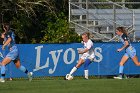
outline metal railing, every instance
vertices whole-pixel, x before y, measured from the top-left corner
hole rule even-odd
[[[70,28],[74,28],[76,32],[80,34],[81,33],[85,31],[88,31],[94,34],[95,37],[92,39],[97,39],[97,38],[103,41],[111,41],[115,39],[114,37],[116,37],[115,33],[116,27],[121,26],[127,27],[125,28],[129,30],[127,31],[130,32],[134,35],[131,35],[131,39],[132,37],[134,42],[135,40],[135,33],[134,28],[135,18],[135,14],[133,10],[126,7],[120,5],[120,4],[112,2],[113,1],[104,2],[98,3],[100,2],[88,2],[88,0],[87,0],[84,2],[81,1],[83,0],[76,1],[71,2],[71,0],[69,0],[69,18]],[[104,4],[107,5],[109,5],[109,9],[104,9]],[[101,7],[98,7],[99,6]],[[109,29],[111,30],[108,30]]]

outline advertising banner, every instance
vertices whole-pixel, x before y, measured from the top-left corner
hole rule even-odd
[[[81,55],[79,54],[78,53],[78,49],[83,48],[83,45],[80,43],[70,43],[66,44],[18,44],[19,53],[21,64],[27,68],[28,70],[33,72],[34,73],[34,77],[49,76],[64,76],[68,73],[69,73],[72,68],[76,65]],[[119,52],[115,51],[123,45],[121,43],[117,43],[113,42],[115,43],[94,43],[94,47],[95,57],[94,61],[89,65],[89,75],[115,75],[119,73],[119,63],[121,59],[125,52],[124,50],[121,52]],[[12,62],[6,66],[6,77],[26,77],[26,74],[19,70],[15,67],[13,62]],[[140,74],[140,67],[135,66],[135,65],[131,59],[129,59],[125,65],[124,68],[124,73],[127,74]],[[138,43],[132,43],[132,47],[133,45],[136,49],[138,58],[140,58],[140,44]],[[84,68],[85,67],[81,66],[74,75],[80,76],[84,74]],[[5,57],[8,52],[8,50],[1,50],[0,48],[0,58],[1,62],[4,56]]]

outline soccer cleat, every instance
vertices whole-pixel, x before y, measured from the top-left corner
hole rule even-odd
[[[87,80],[89,79],[88,76],[83,77]]]
[[[120,76],[114,77],[114,79],[122,79],[122,76],[118,75]]]
[[[90,78],[85,78],[83,79],[88,80]]]
[[[28,76],[29,81],[32,81],[33,72],[30,72],[27,74]]]
[[[6,81],[4,79],[0,79],[0,82],[4,83]]]

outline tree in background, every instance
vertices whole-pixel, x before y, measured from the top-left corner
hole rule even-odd
[[[73,31],[69,31],[67,18],[68,16],[68,1],[66,0],[25,0],[27,1],[21,0],[2,0],[0,3],[2,6],[0,7],[1,13],[1,23],[6,22],[10,22],[12,27],[13,28],[14,28],[16,33],[20,39],[19,42],[22,43],[61,43],[78,42],[79,40],[79,36]]]
[[[67,17],[65,17],[64,13],[60,13],[57,17],[54,15],[50,14],[49,17],[50,20],[47,19],[41,22],[44,23],[47,21],[47,25],[46,26],[48,27],[45,29],[41,31],[44,32],[45,35],[44,36],[41,40],[41,43],[45,43],[47,41],[49,43],[64,43],[75,42],[80,41],[80,37],[78,36],[77,35],[74,31],[70,31],[68,22]]]

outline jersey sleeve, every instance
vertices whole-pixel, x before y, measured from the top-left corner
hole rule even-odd
[[[10,31],[6,33],[6,38],[11,38],[12,32]]]
[[[122,37],[122,38],[124,41],[128,41],[128,39],[127,35],[123,34]]]

